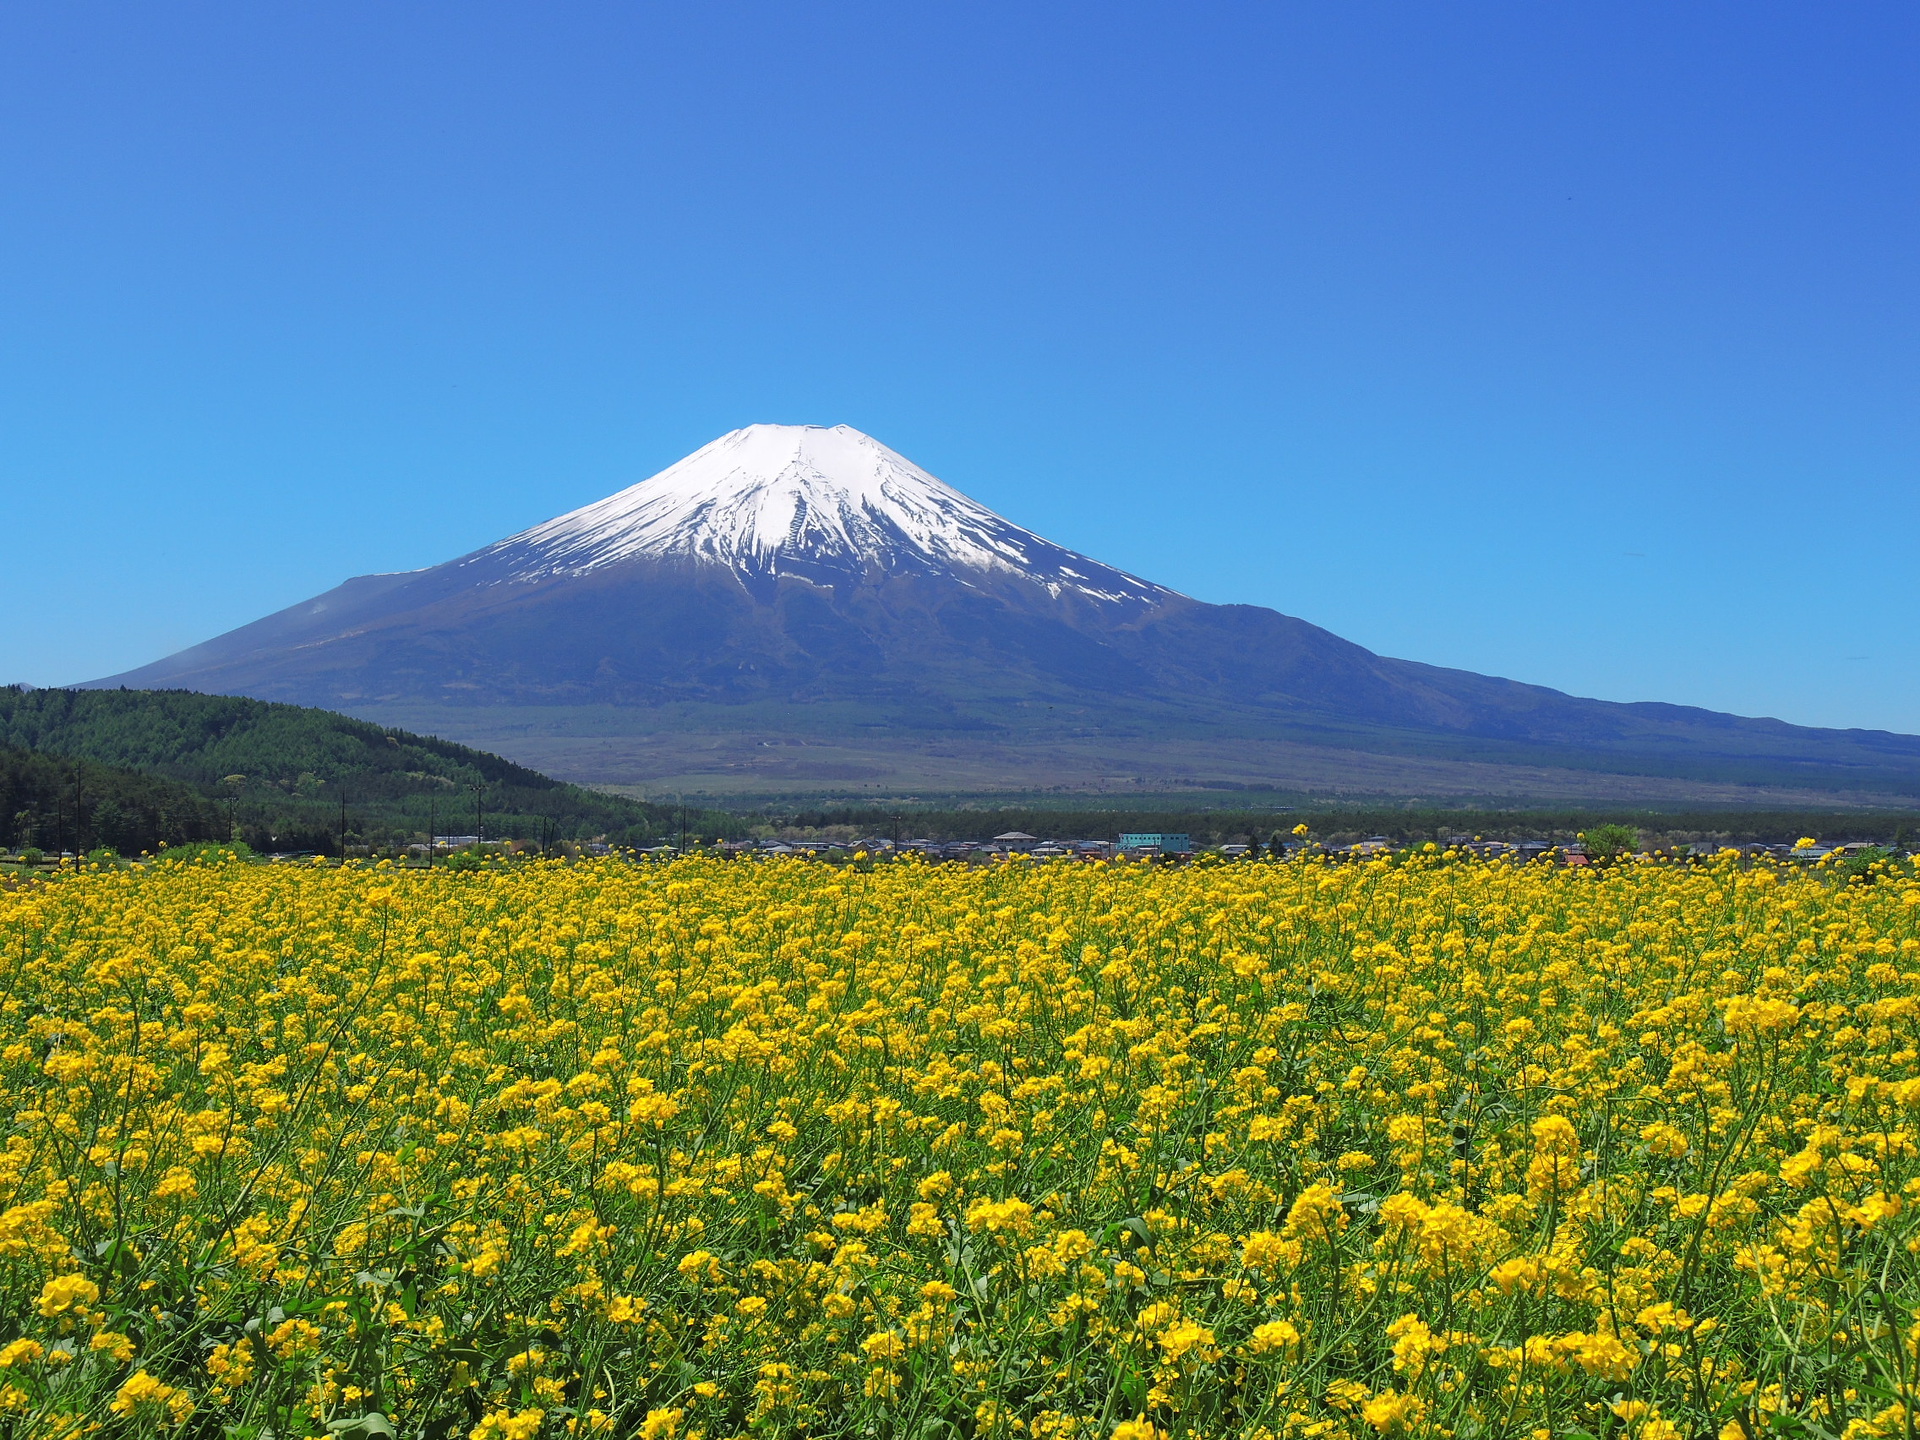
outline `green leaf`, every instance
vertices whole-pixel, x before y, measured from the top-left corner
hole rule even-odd
[[[352,1436],[383,1437],[387,1440],[392,1440],[396,1433],[391,1423],[385,1415],[379,1412],[370,1412],[357,1418],[331,1421],[326,1427],[330,1433],[340,1436]]]

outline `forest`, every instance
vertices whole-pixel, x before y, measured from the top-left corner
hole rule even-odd
[[[128,854],[199,839],[239,839],[258,851],[336,854],[345,848],[381,848],[423,841],[428,833],[541,842],[588,840],[643,847],[690,827],[704,836],[744,834],[742,820],[719,812],[692,812],[573,786],[483,751],[317,709],[181,691],[72,691],[0,687],[0,748],[7,776],[0,794],[0,845],[83,852],[105,845]]]

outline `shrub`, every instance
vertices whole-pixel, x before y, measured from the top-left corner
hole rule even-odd
[[[1893,850],[1877,846],[1868,846],[1859,850],[1850,852],[1838,864],[1837,869],[1850,879],[1870,880],[1886,869],[1888,863],[1898,858]]]
[[[1639,833],[1631,827],[1620,824],[1605,824],[1584,833],[1581,838],[1591,859],[1601,863],[1613,862],[1638,850],[1640,843]]]
[[[254,852],[248,844],[238,840],[225,842],[202,841],[164,847],[159,856],[162,860],[189,862],[200,860],[215,862],[231,859],[243,860],[252,858]]]

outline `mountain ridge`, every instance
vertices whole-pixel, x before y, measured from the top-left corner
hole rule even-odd
[[[1920,738],[1886,732],[1821,730],[1655,702],[1601,702],[1507,679],[1383,657],[1306,622],[1260,606],[1208,604],[1077,554],[1001,518],[872,439],[846,427],[759,426],[731,432],[641,483],[437,567],[360,578],[149,666],[90,685],[169,685],[419,720],[424,705],[438,729],[513,755],[511,733],[554,735],[560,710],[596,709],[605,747],[597,774],[576,757],[554,773],[607,780],[636,714],[694,734],[781,744],[806,731],[808,707],[855,707],[836,737],[878,752],[943,732],[994,736],[1007,751],[1066,746],[1093,764],[1105,752],[1138,768],[1140,745],[1240,747],[1220,765],[1256,775],[1262,745],[1310,745],[1322,769],[1380,776],[1379,756],[1421,756],[1424,762],[1669,778],[1674,782],[1920,795]],[[472,730],[479,710],[515,712],[500,735]]]

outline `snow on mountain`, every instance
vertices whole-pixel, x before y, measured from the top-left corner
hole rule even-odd
[[[852,428],[758,424],[729,432],[646,481],[506,539],[467,559],[514,580],[578,574],[643,558],[691,557],[755,576],[799,575],[817,579],[823,570],[857,576],[914,573],[946,575],[962,580],[982,572],[1025,577],[1057,596],[1069,592],[1108,603],[1154,604],[1176,593],[1057,546],[995,514],[874,439]]]

